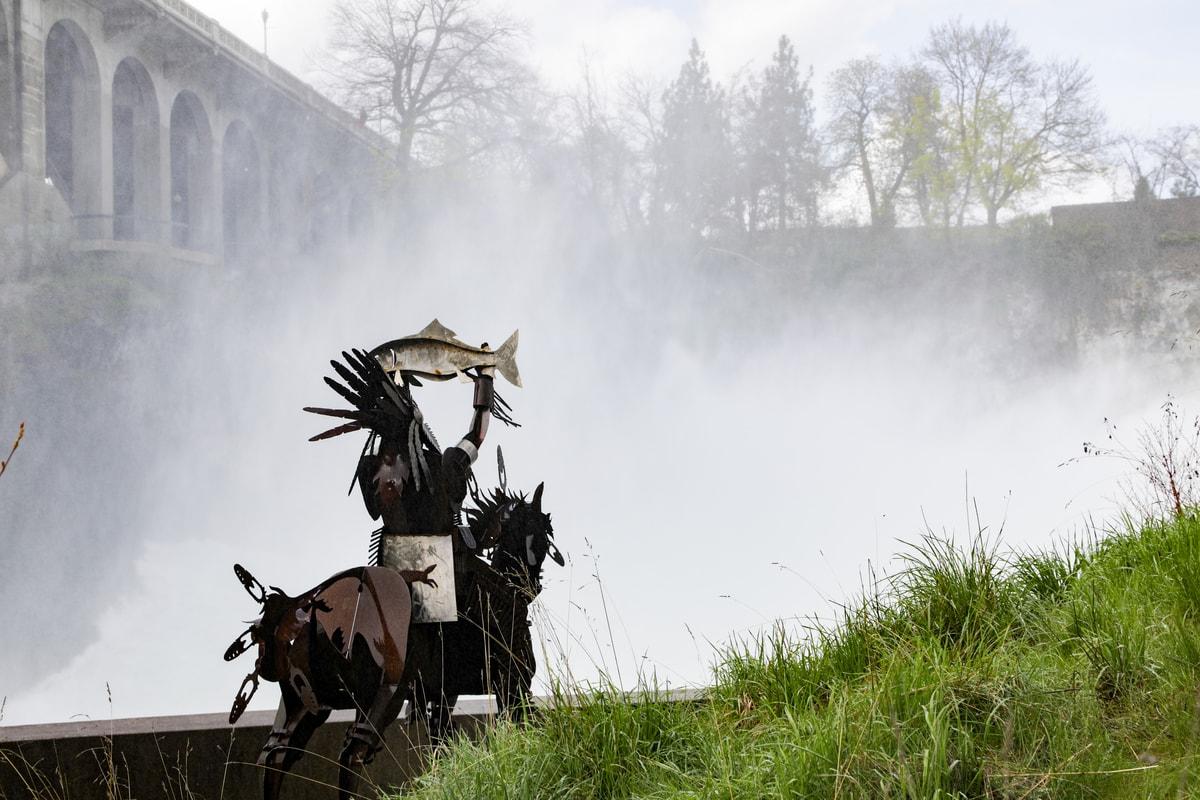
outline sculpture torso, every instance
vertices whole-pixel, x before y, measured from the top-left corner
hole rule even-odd
[[[471,466],[469,457],[460,447],[450,447],[442,455],[426,449],[424,454],[430,473],[418,489],[407,463],[384,446],[379,454],[367,454],[359,461],[358,480],[368,512],[383,523],[383,533],[387,535],[454,533],[457,514],[466,495]]]

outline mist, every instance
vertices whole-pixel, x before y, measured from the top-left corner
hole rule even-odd
[[[705,686],[723,647],[775,625],[833,618],[874,571],[891,571],[906,544],[930,532],[965,541],[981,533],[1011,549],[1045,548],[1121,524],[1129,465],[1101,459],[1071,460],[1112,421],[1124,432],[1155,421],[1167,396],[1195,408],[1193,314],[1169,284],[1121,295],[1097,266],[1103,261],[1125,277],[1141,268],[1137,248],[1061,239],[1043,222],[1028,222],[1030,248],[1055,255],[1026,259],[1023,228],[877,232],[849,225],[810,226],[739,251],[711,231],[632,231],[548,159],[520,175],[507,164],[437,171],[402,197],[385,197],[355,235],[319,247],[274,241],[246,263],[185,274],[143,267],[80,275],[67,257],[35,275],[0,283],[2,326],[0,437],[27,421],[27,437],[0,483],[5,582],[0,591],[13,645],[0,652],[4,724],[225,711],[249,664],[222,662],[221,653],[258,609],[233,578],[233,562],[292,594],[365,560],[372,523],[350,481],[365,434],[308,443],[323,423],[300,408],[338,402],[321,380],[339,353],[414,333],[436,317],[466,342],[496,344],[519,328],[522,389],[497,382],[521,428],[493,424],[474,470],[482,488],[496,485],[496,445],[503,448],[510,487],[531,492],[541,481],[567,567],[548,565],[535,616],[540,639],[538,683],[611,681],[626,688]],[[471,418],[471,387],[453,381],[417,389],[416,399],[443,446],[456,442]],[[250,707],[274,708],[278,694],[268,684]],[[1154,318],[1130,335],[1129,319]]]
[[[102,453],[73,465],[83,510],[35,535],[60,577],[52,592],[38,572],[39,550],[21,558],[9,605],[44,591],[48,603],[13,621],[24,652],[55,657],[8,660],[6,723],[217,710],[227,705],[246,665],[223,663],[218,656],[256,609],[233,579],[231,564],[240,561],[265,582],[296,592],[341,569],[364,562],[371,524],[357,495],[345,495],[361,443],[355,435],[309,444],[320,423],[299,408],[331,401],[321,378],[337,353],[414,332],[435,316],[468,341],[497,341],[519,327],[523,389],[500,386],[522,428],[494,425],[475,469],[482,487],[496,484],[495,445],[503,446],[511,487],[530,490],[542,481],[568,568],[549,567],[537,615],[546,643],[538,677],[703,686],[720,646],[781,619],[827,618],[859,588],[868,562],[886,569],[901,544],[928,529],[965,539],[981,525],[1010,547],[1044,547],[1119,514],[1122,465],[1099,462],[1059,466],[1102,432],[1102,419],[1151,419],[1168,391],[1186,399],[1186,382],[1109,358],[1060,372],[1029,368],[1015,381],[994,365],[950,356],[935,317],[860,317],[830,295],[819,319],[769,285],[713,272],[698,278],[693,261],[646,261],[579,217],[560,197],[501,181],[411,227],[283,268],[274,265],[199,287],[181,299],[177,318],[191,320],[164,354],[150,331],[131,329],[123,347],[150,352],[151,375],[132,367],[120,417],[131,457],[121,470],[110,470]],[[40,450],[57,420],[40,418],[34,407],[27,441],[0,491],[33,524]],[[462,435],[470,416],[470,387],[451,383],[426,385],[416,397],[443,443]],[[111,490],[126,499],[100,550],[74,546]],[[987,329],[962,329],[963,338],[987,340]],[[275,705],[269,688],[254,700],[261,709]],[[77,624],[54,627],[64,613]]]

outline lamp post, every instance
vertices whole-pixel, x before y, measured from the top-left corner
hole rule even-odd
[[[269,17],[269,13],[267,9],[263,8],[261,15],[263,26],[263,51],[264,57],[268,57],[268,48],[267,25]]]

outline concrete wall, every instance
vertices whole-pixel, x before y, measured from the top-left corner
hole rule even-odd
[[[235,727],[229,727],[225,714],[216,714],[30,726],[0,727],[0,800],[36,800],[66,798],[73,800],[106,800],[113,778],[121,786],[114,796],[142,800],[256,800],[261,797],[261,773],[255,762],[273,723],[274,712],[247,712]],[[329,800],[336,796],[337,758],[353,713],[336,711],[309,741],[308,750],[284,784],[284,796],[290,800]],[[359,792],[372,797],[371,787],[401,786],[424,768],[429,752],[424,726],[399,720],[386,731],[387,746],[365,770]],[[490,706],[482,701],[461,701],[454,717],[461,731],[471,736],[482,732]]]
[[[1200,197],[1194,198],[1155,199],[1140,202],[1134,201],[1056,206],[1051,209],[1052,222],[1056,229],[1068,229],[1085,230],[1090,228],[1127,229],[1140,229],[1145,228],[1157,233],[1176,232],[1200,232]]]
[[[106,790],[115,774],[123,788],[115,794],[117,800],[257,800],[261,795],[261,773],[254,763],[273,723],[274,711],[246,712],[235,727],[228,726],[226,714],[213,714],[26,726],[0,726],[0,800],[36,800],[66,798],[74,800],[108,799]],[[306,753],[285,781],[283,796],[291,800],[332,800],[337,777],[336,761],[353,713],[336,711],[311,739]],[[430,754],[426,728],[401,718],[386,730],[386,747],[365,770],[359,792],[373,798],[373,789],[401,787],[426,768]],[[457,731],[473,739],[482,735],[494,718],[495,705],[491,698],[460,698],[453,715]],[[624,700],[630,703],[707,703],[705,689],[674,690],[626,693]],[[554,704],[576,705],[577,696],[533,697],[534,707],[544,709]]]

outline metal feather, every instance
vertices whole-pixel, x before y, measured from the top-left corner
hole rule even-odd
[[[330,364],[337,373],[351,390],[365,399],[370,397],[372,393],[368,385],[353,371],[335,360],[331,360]]]
[[[360,422],[354,422],[333,428],[311,437],[308,441],[313,442],[331,438],[346,433],[362,430],[363,426]]]
[[[355,407],[364,410],[362,399],[348,389],[329,377],[324,378],[325,383]]]
[[[305,407],[301,410],[307,412],[327,416],[362,421],[363,412],[355,410],[355,411],[314,407]]]

